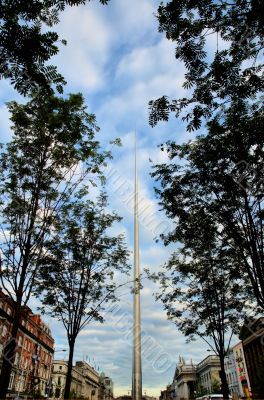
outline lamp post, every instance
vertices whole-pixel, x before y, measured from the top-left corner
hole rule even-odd
[[[18,388],[17,395],[17,399],[20,399],[21,385],[21,380],[23,384],[23,379],[24,375],[26,378],[27,373],[26,375],[26,370],[25,370],[21,368],[21,372],[19,377]]]

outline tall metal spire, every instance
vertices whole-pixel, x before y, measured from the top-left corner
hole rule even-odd
[[[139,237],[138,214],[138,189],[137,166],[137,153],[136,136],[135,132],[135,165],[134,202],[134,314],[133,337],[133,361],[132,384],[132,400],[142,400],[142,380],[141,357],[141,323],[140,300],[140,279],[139,256]]]

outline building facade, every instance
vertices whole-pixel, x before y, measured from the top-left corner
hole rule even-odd
[[[113,395],[114,385],[112,379],[104,375],[106,374],[102,373],[101,374],[99,380],[98,399],[99,400],[113,400]]]
[[[220,391],[221,382],[220,381],[220,362],[218,357],[210,355],[196,365],[191,361],[187,363],[180,355],[176,368],[172,384],[168,385],[166,390],[162,391],[160,396],[160,400],[191,400],[201,395],[215,393],[216,387]]]
[[[48,392],[51,376],[51,372],[54,349],[54,340],[51,335],[49,327],[44,323],[39,315],[34,315],[29,307],[23,307],[21,313],[21,320],[18,334],[18,338],[16,347],[14,364],[10,379],[8,393],[8,397],[14,397],[18,394],[32,396],[33,394],[41,396],[46,396]],[[14,305],[12,300],[0,290],[0,370],[2,363],[2,354],[4,346],[11,338],[11,334],[14,310]]]
[[[238,381],[239,390],[239,394],[241,398],[250,399],[251,395],[250,381],[248,375],[243,346],[242,342],[240,342],[232,348],[235,360],[235,364]]]
[[[82,376],[82,389],[81,396],[83,399],[92,400],[96,400],[98,399],[98,395],[100,384],[100,376],[98,372],[91,366],[87,363],[82,361],[77,361],[76,363],[75,370],[77,370]]]
[[[57,399],[62,399],[63,397],[66,381],[66,377],[67,373],[68,365],[67,361],[61,360],[54,360],[52,369],[51,388],[51,397]],[[72,372],[71,391],[71,395],[76,398],[81,397],[82,391],[82,376],[80,372],[73,368]]]
[[[99,374],[94,368],[87,363],[82,361],[77,361],[72,370],[71,393],[71,397],[75,399],[94,400],[113,400],[113,381],[108,377],[103,374]],[[54,360],[52,375],[52,399],[63,399],[64,391],[66,382],[66,378],[68,366],[68,362],[61,360]]]
[[[249,320],[242,328],[240,334],[240,339],[242,342],[243,350],[251,389],[252,399],[264,399],[264,316],[263,318]]]
[[[196,371],[196,367],[192,362],[186,363],[183,357],[179,357],[179,361],[176,368],[174,377],[173,382],[174,390],[176,399],[187,400],[195,398],[196,379],[197,379]]]
[[[225,358],[225,371],[227,379],[229,390],[232,397],[232,398],[237,400],[241,395],[239,384],[239,380],[238,379],[236,362],[235,355],[233,349],[230,349],[226,357]]]
[[[215,392],[216,387],[221,385],[220,376],[220,361],[218,356],[214,355],[209,355],[197,365],[196,369],[197,377],[197,391],[204,392],[204,394],[209,394]]]

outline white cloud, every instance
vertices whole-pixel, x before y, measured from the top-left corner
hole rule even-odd
[[[86,7],[68,8],[62,15],[58,31],[61,38],[67,39],[67,47],[62,46],[59,55],[54,59],[58,64],[59,69],[71,86],[84,89],[98,89],[105,84],[105,67],[109,57],[112,37],[112,31],[105,19],[103,20],[98,9],[90,5]]]
[[[0,130],[0,142],[6,142],[10,140],[11,136],[11,128],[10,130],[11,125],[11,121],[9,120],[10,116],[9,112],[6,106],[5,105],[1,105],[3,106],[0,106],[0,119],[1,123]]]
[[[123,140],[123,147],[112,150],[115,157],[111,163],[119,178],[127,183],[129,194],[133,195],[134,149],[133,131],[137,126],[138,136],[138,161],[140,196],[144,199],[144,204],[156,225],[165,218],[158,211],[159,207],[153,193],[154,182],[149,176],[151,164],[149,158],[153,159],[153,164],[167,160],[167,155],[156,148],[158,144],[170,138],[181,140],[186,137],[183,125],[172,118],[169,123],[160,123],[154,130],[148,126],[148,101],[165,94],[174,98],[184,95],[182,85],[184,78],[184,67],[174,59],[174,44],[169,42],[157,32],[157,22],[154,16],[159,0],[111,0],[108,6],[99,5],[99,1],[89,2],[85,7],[69,8],[62,14],[61,22],[57,28],[61,38],[68,40],[68,45],[61,48],[60,54],[53,60],[68,82],[65,92],[81,90],[86,94],[89,111],[95,112],[101,131],[97,138],[105,145],[111,139],[118,136]],[[203,356],[206,348],[199,340],[195,346],[185,344],[185,339],[167,319],[161,305],[156,303],[152,294],[158,287],[144,278],[142,294],[142,327],[173,359],[169,370],[159,374],[148,361],[143,358],[143,387],[148,394],[157,395],[172,379],[179,354],[199,361]],[[76,346],[75,359],[82,359],[88,355],[90,359],[94,358],[102,370],[115,380],[115,395],[127,393],[131,388],[131,341],[124,337],[121,324],[117,325],[118,316],[112,318],[108,315],[106,324],[91,323],[79,336]],[[153,232],[143,220],[140,227],[140,253],[141,267],[148,267],[157,271],[169,256],[171,250],[153,241]],[[115,209],[123,218],[123,222],[112,229],[113,234],[124,232],[127,237],[129,248],[133,249],[133,202],[125,203],[116,186],[108,188],[110,209]],[[67,348],[66,334],[60,322],[46,317],[52,329],[58,349]],[[120,313],[132,317],[132,296],[127,286],[120,291]],[[0,107],[1,131],[6,131],[9,125],[6,109]],[[2,98],[10,100],[10,88],[0,86]],[[68,353],[57,353],[58,357],[66,358]]]

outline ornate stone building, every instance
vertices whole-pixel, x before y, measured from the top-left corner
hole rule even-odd
[[[99,378],[99,374],[88,364],[84,362],[78,361],[72,370],[71,395],[74,399],[81,398],[91,400],[98,400]],[[66,378],[68,365],[67,361],[61,360],[54,360],[53,366],[52,379],[52,399],[62,399],[63,397],[66,382]]]
[[[96,400],[113,400],[113,381],[102,373],[100,374],[89,364],[83,361],[77,361],[72,370],[71,395],[73,399]],[[59,360],[54,360],[52,376],[52,399],[62,399],[63,397],[66,380],[66,377],[68,365],[67,361]]]
[[[54,348],[54,340],[51,335],[49,327],[44,323],[39,315],[33,314],[32,310],[28,307],[23,307],[21,313],[21,321],[19,331],[14,364],[10,379],[8,396],[11,397],[17,396],[18,393],[31,396],[35,393],[43,397],[47,395],[49,388]],[[11,333],[13,317],[13,312],[14,308],[12,299],[7,296],[0,290],[0,370],[2,362],[2,352],[6,342],[11,339]]]
[[[186,363],[183,357],[179,357],[179,361],[176,368],[174,377],[173,382],[175,393],[175,397],[180,400],[184,400],[193,399],[195,396],[195,385],[197,377],[196,372],[196,368],[192,361]]]
[[[221,369],[220,366],[220,361],[218,356],[214,355],[209,355],[198,364],[197,365],[196,369],[197,375],[197,389],[198,391],[202,389],[204,390],[205,394],[209,394],[213,392],[213,386],[217,386],[218,384],[219,388],[221,384],[220,381],[220,375],[219,373]]]
[[[114,387],[112,379],[104,375],[106,374],[102,373],[101,373],[99,381],[98,398],[98,400],[113,400],[113,387]]]
[[[184,358],[180,356],[176,368],[172,384],[168,385],[166,390],[161,392],[160,400],[191,400],[196,398],[198,393],[203,389],[203,392],[208,394],[212,393],[213,385],[217,383],[220,387],[220,378],[219,374],[220,368],[220,362],[217,356],[209,355],[196,366],[192,361],[186,362]]]

